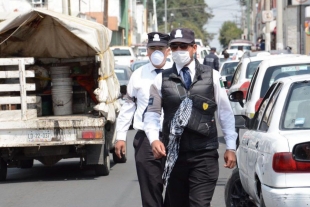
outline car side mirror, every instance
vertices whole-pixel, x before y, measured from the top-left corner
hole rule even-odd
[[[243,96],[243,92],[241,91],[234,91],[236,92],[231,92],[233,93],[229,94],[229,100],[232,102],[238,102],[243,108],[244,106],[243,100],[244,100]]]
[[[251,119],[248,117],[244,115],[235,115],[235,127],[238,128],[242,128],[251,129],[253,124],[253,119]]]

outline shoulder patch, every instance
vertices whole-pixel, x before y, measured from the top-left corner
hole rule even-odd
[[[224,84],[221,77],[220,76],[219,80],[221,88],[225,87],[224,86]]]
[[[149,98],[148,106],[149,104],[150,106],[153,105],[154,98]]]

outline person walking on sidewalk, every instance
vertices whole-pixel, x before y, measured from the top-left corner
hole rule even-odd
[[[137,130],[133,144],[135,151],[135,158],[137,174],[139,183],[143,207],[163,207],[163,201],[162,193],[163,189],[163,181],[161,175],[163,171],[163,163],[161,159],[155,159],[152,152],[150,144],[143,129],[143,114],[147,107],[149,100],[149,90],[150,86],[157,74],[161,72],[163,68],[170,68],[171,64],[165,61],[170,51],[168,45],[169,35],[156,32],[152,32],[148,34],[147,53],[151,62],[134,71],[127,86],[126,102],[123,104],[117,119],[116,126],[117,138],[116,136],[115,151],[116,155],[120,158],[125,154],[126,148],[126,140],[127,132],[133,118],[133,128]],[[160,124],[158,126],[160,129]]]

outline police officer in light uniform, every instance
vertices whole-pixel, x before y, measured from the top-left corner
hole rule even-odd
[[[165,206],[174,207],[182,207],[197,206],[206,207],[210,205],[215,188],[219,173],[218,152],[217,150],[219,146],[215,120],[215,116],[217,116],[223,132],[226,143],[226,150],[224,156],[225,163],[224,167],[229,168],[234,168],[236,164],[236,158],[235,154],[237,133],[235,131],[235,119],[223,84],[221,80],[219,72],[208,66],[200,64],[193,56],[196,51],[195,36],[192,30],[185,28],[171,30],[170,37],[170,48],[172,52],[172,57],[175,63],[171,69],[164,70],[162,74],[158,75],[151,86],[150,91],[150,100],[145,116],[144,129],[151,144],[153,153],[156,158],[160,158],[166,155],[166,161],[164,173],[165,183],[167,186],[165,198]],[[162,108],[164,115],[162,134],[162,138],[159,137],[159,126]],[[177,113],[181,109],[181,113]]]
[[[147,107],[149,99],[149,92],[150,86],[158,73],[162,72],[162,68],[171,68],[172,64],[165,61],[170,51],[171,50],[168,47],[169,35],[156,32],[148,33],[147,54],[151,62],[134,71],[127,86],[127,101],[123,104],[117,119],[116,129],[117,133],[115,148],[115,152],[118,157],[121,158],[122,154],[125,154],[126,146],[126,136],[133,117],[133,128],[138,130],[135,136],[133,145],[135,150],[135,154],[136,168],[139,181],[143,207],[159,207],[163,206],[163,200],[162,196],[163,184],[161,176],[163,168],[163,163],[161,159],[155,159],[151,150],[150,144],[143,129],[143,114]],[[156,128],[160,129],[160,122]]]

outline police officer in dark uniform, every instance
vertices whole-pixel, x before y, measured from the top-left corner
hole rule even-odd
[[[192,30],[185,28],[179,28],[171,31],[170,36],[170,47],[174,64],[172,68],[163,71],[163,73],[157,76],[150,88],[150,96],[148,108],[145,114],[144,129],[151,144],[153,153],[155,158],[160,158],[166,155],[166,162],[163,177],[165,181],[166,190],[165,199],[165,206],[174,207],[187,207],[191,206],[202,207],[209,207],[212,199],[219,173],[218,152],[217,150],[219,146],[215,118],[216,115],[223,132],[226,143],[226,150],[224,156],[225,163],[224,167],[229,168],[234,168],[236,164],[236,158],[235,154],[237,133],[235,131],[235,119],[219,72],[208,66],[200,64],[198,60],[194,59],[194,55],[196,51],[195,36]],[[164,116],[163,127],[162,131],[163,135],[162,139],[159,138],[159,126],[162,109]]]
[[[215,46],[214,48],[213,46],[210,51],[210,52],[211,53],[204,57],[203,65],[207,65],[214,69],[218,71],[219,69],[219,59],[217,55],[215,54],[216,50]]]

